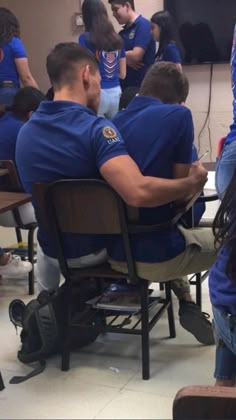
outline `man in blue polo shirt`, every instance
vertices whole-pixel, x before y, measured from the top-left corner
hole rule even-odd
[[[148,69],[155,61],[155,54],[156,48],[155,43],[151,35],[151,25],[150,21],[135,12],[134,0],[108,0],[111,5],[112,12],[119,24],[124,25],[123,30],[121,30],[120,34],[124,41],[124,46],[126,51],[127,67],[127,74],[125,79],[120,81],[123,91],[126,87],[133,86],[140,86],[145,75]]]
[[[100,76],[97,62],[93,54],[76,43],[66,43],[57,45],[47,58],[47,70],[55,93],[53,102],[42,102],[38,109],[20,131],[17,141],[16,154],[16,161],[19,173],[24,187],[27,192],[32,193],[34,182],[50,182],[63,178],[98,178],[103,177],[120,195],[127,204],[137,207],[146,207],[159,206],[174,200],[185,200],[191,195],[201,191],[206,181],[207,174],[205,170],[198,166],[193,166],[191,174],[187,177],[177,180],[143,176],[136,164],[127,153],[125,144],[120,134],[113,124],[96,114],[99,105],[100,93]],[[38,262],[39,274],[38,279],[41,289],[58,288],[60,273],[56,257],[55,246],[39,223],[38,235],[39,247]],[[109,246],[110,240],[88,236],[66,235],[64,239],[65,250],[66,256],[74,266],[89,254],[94,254],[96,250]],[[33,197],[33,203],[37,211],[37,207]]]
[[[176,67],[174,63],[163,63],[154,64],[146,75],[140,90],[140,94],[133,99],[125,110],[120,112],[114,117],[113,122],[119,130],[125,141],[128,152],[135,161],[144,175],[160,177],[164,179],[180,178],[188,175],[192,159],[193,133],[193,125],[191,113],[185,106],[179,105],[184,99],[186,87],[185,77]],[[175,279],[172,283],[172,287],[180,302],[180,323],[200,341],[205,344],[213,344],[214,340],[210,322],[201,314],[200,309],[191,299],[189,282],[183,276],[205,270],[210,268],[216,257],[211,229],[187,229],[176,225],[156,233],[137,235],[133,241],[133,250],[141,277],[151,281]],[[139,208],[140,224],[158,224],[166,222],[172,218],[174,202],[165,205],[150,209]],[[125,271],[124,256],[121,243],[113,241],[107,252],[112,259],[113,268],[118,270]],[[196,322],[191,322],[193,317]]]

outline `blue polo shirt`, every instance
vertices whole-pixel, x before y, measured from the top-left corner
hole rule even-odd
[[[187,108],[180,105],[167,105],[156,99],[148,97],[138,96],[133,99],[125,110],[120,112],[114,117],[113,122],[119,130],[125,141],[128,152],[137,164],[143,175],[171,179],[173,178],[173,166],[175,163],[188,164],[192,163],[193,125],[191,113]],[[159,232],[133,236],[133,250],[136,260],[143,262],[161,262],[175,257],[185,250],[185,240],[176,227]],[[173,203],[154,208],[139,208],[140,223],[144,224],[155,224],[163,223],[173,217]],[[108,250],[110,256],[115,259],[122,260],[124,256],[121,244],[117,242],[112,243]]]
[[[125,58],[125,49],[118,50],[107,52],[103,50],[97,50],[95,46],[89,41],[89,33],[82,33],[79,38],[79,44],[88,49],[95,55],[99,62],[99,69],[101,77],[101,89],[108,89],[120,86],[119,74],[120,60],[121,58]]]
[[[126,25],[120,33],[121,37],[123,38],[125,50],[128,51],[132,50],[136,47],[140,47],[144,49],[145,53],[143,59],[144,66],[140,70],[135,70],[128,66],[127,69],[127,74],[125,80],[122,80],[121,83],[122,89],[131,86],[140,86],[145,75],[148,69],[155,61],[155,56],[156,46],[154,41],[151,35],[151,22],[145,18],[140,16],[130,25]]]
[[[226,247],[222,247],[215,262],[210,271],[209,278],[209,284],[210,296],[212,305],[219,309],[221,309],[232,315],[236,315],[236,284],[235,275],[233,279],[226,275],[226,268],[230,253],[230,249]]]
[[[22,58],[26,58],[27,56],[24,46],[21,40],[17,37],[13,37],[10,42],[4,43],[0,49],[0,83],[4,81],[11,81],[15,83],[19,88],[20,86],[19,76],[18,74],[15,62],[15,59]]]
[[[124,142],[119,133],[112,123],[103,118],[98,116],[90,109],[77,103],[62,101],[53,102],[42,102],[38,109],[20,131],[17,141],[16,154],[16,163],[22,183],[26,192],[32,193],[32,187],[35,182],[45,182],[49,183],[62,178],[100,178],[99,168],[108,160],[121,155],[128,155]],[[64,236],[65,252],[67,258],[74,258],[91,253],[104,246],[104,238],[97,237],[72,235]],[[38,236],[39,242],[45,254],[52,257],[56,257],[54,245],[39,225]]]
[[[160,56],[157,56],[157,60],[155,61],[161,61],[172,62],[177,64],[181,64],[182,62],[180,52],[178,48],[175,43],[176,42],[170,42],[164,47]]]
[[[21,128],[25,124],[17,118],[10,112],[6,112],[0,119],[0,160],[11,160],[15,161],[15,156],[16,142],[18,134]]]

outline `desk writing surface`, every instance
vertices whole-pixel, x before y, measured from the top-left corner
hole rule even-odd
[[[9,210],[12,210],[17,207],[27,203],[31,202],[31,196],[30,194],[14,192],[7,192],[3,191],[2,193],[0,190],[0,213],[3,213]]]

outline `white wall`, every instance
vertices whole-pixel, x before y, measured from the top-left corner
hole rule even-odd
[[[28,52],[32,72],[39,84],[41,89],[46,91],[49,86],[49,82],[45,70],[45,60],[47,55],[50,50],[57,42],[64,41],[76,41],[79,33],[78,29],[74,30],[72,23],[73,14],[80,11],[80,0],[0,0],[0,6],[8,7],[17,15],[20,21],[22,29],[22,38]],[[212,97],[209,123],[202,134],[200,141],[200,152],[202,153],[210,148],[210,139],[211,141],[213,150],[211,156],[207,156],[204,160],[214,159],[217,139],[227,133],[229,125],[232,119],[232,100],[230,78],[230,70],[229,65],[214,65],[213,70]],[[190,80],[190,93],[186,104],[192,109],[195,126],[195,143],[198,144],[198,135],[205,120],[208,107],[209,91],[209,79],[210,71],[208,65],[195,66],[189,66],[184,69]],[[149,19],[154,12],[162,9],[162,0],[136,0],[136,11]],[[108,8],[111,18],[110,7],[107,0],[103,0]],[[113,20],[116,28],[119,29],[117,22]]]

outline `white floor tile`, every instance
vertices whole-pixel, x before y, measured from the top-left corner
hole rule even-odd
[[[94,418],[99,419],[168,419],[172,418],[172,399],[170,398],[158,396],[154,394],[148,394],[137,392],[123,390]]]
[[[99,412],[116,396],[117,390],[110,387],[104,387],[99,384],[95,385],[72,380],[68,380],[67,374],[59,371],[57,375],[51,375],[49,379],[42,374],[30,380],[18,385],[10,385],[5,382],[6,388],[0,395],[0,413],[1,419],[92,419]],[[11,377],[10,372],[7,372],[6,377]],[[5,371],[2,372],[5,380]]]

